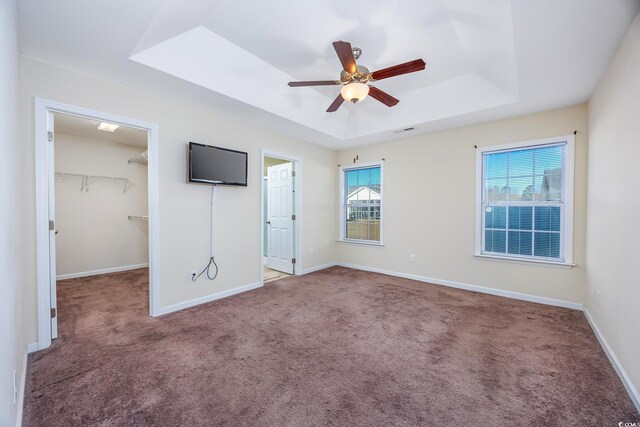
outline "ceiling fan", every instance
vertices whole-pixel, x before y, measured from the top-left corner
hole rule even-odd
[[[342,85],[341,92],[326,111],[333,112],[337,110],[345,100],[356,103],[362,100],[369,95],[389,107],[395,106],[399,100],[368,83],[400,75],[424,70],[426,65],[422,58],[372,72],[366,67],[355,64],[362,53],[361,48],[353,47],[349,42],[337,41],[332,44],[343,67],[339,80],[307,81],[288,82],[289,87],[321,86],[328,85]]]

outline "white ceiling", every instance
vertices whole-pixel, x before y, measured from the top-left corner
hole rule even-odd
[[[102,131],[97,128],[101,122],[91,119],[67,114],[55,113],[54,126],[55,132],[83,138],[102,140],[127,145],[142,147],[147,147],[147,132],[139,129],[125,126],[120,126],[113,132]]]
[[[22,0],[19,4],[22,53],[34,58],[173,99],[204,103],[223,114],[337,149],[353,138],[353,106],[346,103],[335,113],[324,112],[339,91],[339,87],[291,88],[285,84],[291,80],[336,80],[341,66],[330,43],[343,39],[364,50],[358,62],[373,71],[421,57],[427,62],[427,70],[380,81],[373,84],[401,100],[391,109],[369,97],[357,106],[359,143],[370,143],[587,102],[625,31],[640,8],[638,0],[494,0],[486,3],[475,0],[369,0],[363,9],[341,1],[309,2],[278,0],[265,1],[151,0],[95,0],[91,2]],[[399,135],[393,131],[409,126],[416,130]]]

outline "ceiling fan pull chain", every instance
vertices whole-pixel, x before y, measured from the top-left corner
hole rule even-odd
[[[358,156],[356,152],[357,148],[357,103],[354,103],[354,154],[353,163],[355,164],[358,159]]]

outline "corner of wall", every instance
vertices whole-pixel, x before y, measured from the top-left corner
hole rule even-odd
[[[635,243],[640,237],[640,231],[628,227],[629,221],[634,221],[640,213],[640,200],[629,195],[637,193],[636,183],[640,180],[640,170],[634,166],[640,154],[640,148],[635,142],[640,131],[640,123],[636,117],[640,107],[640,88],[637,77],[640,73],[640,13],[632,23],[596,88],[587,106],[589,132],[588,151],[587,205],[585,299],[585,314],[604,350],[640,413],[640,366],[637,362],[640,357],[640,331],[637,320],[638,305],[640,290],[636,285],[640,279],[640,274],[636,266],[637,251],[633,250]],[[610,244],[613,238],[617,242]]]
[[[15,143],[19,135],[19,112],[20,62],[17,9],[15,0],[0,2],[0,84],[0,163],[0,191],[3,201],[0,210],[0,269],[3,275],[3,288],[0,300],[0,374],[0,425],[21,425],[22,406],[26,367],[26,350],[24,328],[23,289],[24,275],[23,264],[24,252],[23,245],[25,240],[21,206],[24,198],[22,171],[21,145]]]

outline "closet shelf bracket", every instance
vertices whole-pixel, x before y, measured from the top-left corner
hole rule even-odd
[[[133,182],[131,179],[124,177],[114,177],[94,175],[81,174],[69,173],[62,173],[56,172],[55,175],[56,177],[67,178],[81,178],[81,192],[89,191],[89,186],[90,180],[97,180],[120,181],[124,181],[123,191],[123,195],[127,191],[133,186]]]
[[[128,164],[134,163],[138,163],[146,165],[148,164],[148,151],[144,151],[143,153],[139,154],[132,158],[128,160]]]

